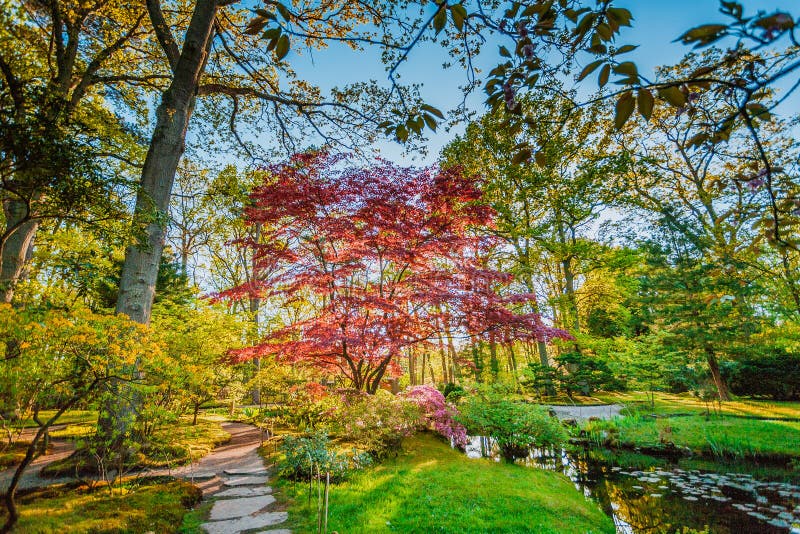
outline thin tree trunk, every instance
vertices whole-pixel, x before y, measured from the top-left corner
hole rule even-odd
[[[439,351],[441,360],[442,376],[442,380],[444,384],[448,382],[448,361],[447,353],[445,349],[442,337],[439,334],[438,339]]]
[[[413,350],[410,347],[408,350],[408,361],[410,385],[413,386],[417,385],[417,379],[415,365],[416,365],[415,358]]]
[[[252,403],[255,405],[261,405],[261,390],[258,376],[261,369],[261,358],[257,357],[253,359],[254,372],[257,379],[254,382],[252,393]],[[250,297],[249,308],[256,331],[256,336],[258,336],[259,324],[259,318],[258,314],[261,302],[260,298]],[[254,227],[254,238],[255,242],[259,242],[261,235],[261,223],[256,223]],[[256,276],[256,264],[255,255],[253,255],[251,263],[251,272],[250,277],[253,278]]]
[[[260,380],[259,375],[261,368],[261,357],[257,357],[253,359],[253,368],[256,380],[254,382],[252,392],[252,403],[255,405],[261,405],[261,390],[259,380]],[[250,298],[250,311],[252,315],[252,320],[258,332],[259,322],[258,315],[261,299],[255,298]]]
[[[448,330],[448,350],[450,355],[451,369],[450,381],[455,384],[456,379],[461,377],[460,369],[458,365],[457,358],[457,352],[455,348],[452,336]]]
[[[721,375],[716,355],[711,347],[706,347],[706,357],[713,380],[717,389],[720,401],[730,401],[730,394],[728,388]]]
[[[510,370],[515,373],[518,369],[517,365],[516,356],[513,347],[513,343],[509,341],[508,346],[508,353],[510,366]]]
[[[572,269],[572,263],[571,258],[567,258],[562,262],[568,310],[564,319],[570,318],[572,323],[570,326],[576,334],[579,332],[580,328],[575,290],[575,275]]]
[[[489,345],[490,359],[490,368],[493,376],[496,380],[499,370],[499,362],[497,356],[497,344],[495,340],[493,333],[490,337]]]
[[[10,199],[3,202],[3,209],[5,220],[5,239],[0,247],[0,302],[8,303],[12,301],[15,289],[23,275],[27,263],[30,259],[33,249],[34,238],[39,225],[38,219],[29,219],[28,206],[24,201]]]

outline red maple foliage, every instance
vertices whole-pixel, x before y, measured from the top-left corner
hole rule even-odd
[[[239,243],[254,250],[257,275],[251,283],[228,290],[220,296],[233,299],[249,296],[277,299],[287,305],[298,299],[311,304],[312,312],[269,334],[261,344],[234,352],[239,360],[272,353],[287,362],[307,362],[319,368],[343,374],[355,388],[374,393],[385,375],[399,375],[398,357],[407,346],[433,341],[445,323],[465,334],[505,341],[516,339],[543,340],[568,336],[565,332],[546,326],[536,313],[515,313],[509,307],[534,300],[531,294],[500,295],[497,291],[511,283],[511,275],[488,268],[487,255],[498,243],[486,233],[474,230],[493,225],[494,212],[483,202],[476,178],[463,176],[459,169],[403,168],[381,160],[368,168],[353,168],[346,157],[316,152],[295,155],[288,162],[268,167],[265,182],[254,190],[244,217],[251,224],[261,224],[262,240]]]

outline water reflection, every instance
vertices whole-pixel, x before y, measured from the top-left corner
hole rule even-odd
[[[685,528],[717,534],[800,534],[800,486],[784,482],[774,482],[756,479],[751,474],[729,472],[730,465],[718,464],[715,471],[680,468],[654,460],[652,466],[633,468],[620,465],[619,458],[611,459],[594,450],[576,451],[531,449],[527,456],[517,459],[516,463],[557,471],[566,475],[583,494],[599,503],[606,513],[612,517],[619,534],[670,534],[683,532]],[[490,438],[477,436],[470,439],[465,453],[472,458],[487,457],[500,461],[497,447]]]

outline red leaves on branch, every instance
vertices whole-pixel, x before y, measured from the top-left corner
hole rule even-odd
[[[494,213],[484,202],[476,178],[463,176],[459,169],[403,168],[382,160],[367,168],[352,168],[346,157],[317,152],[294,155],[288,162],[268,167],[265,182],[254,190],[244,216],[250,224],[261,224],[262,240],[238,243],[255,251],[256,281],[223,292],[222,298],[238,299],[248,295],[279,300],[285,305],[301,302],[307,313],[268,335],[262,344],[235,352],[234,357],[245,359],[272,353],[289,362],[307,362],[319,368],[344,374],[355,388],[374,392],[385,374],[398,375],[397,358],[406,347],[432,341],[444,324],[460,334],[507,340],[526,339],[547,341],[568,334],[544,325],[537,314],[517,314],[508,307],[533,302],[533,295],[498,295],[511,281],[510,275],[487,268],[487,255],[499,243],[476,230],[492,226]]]

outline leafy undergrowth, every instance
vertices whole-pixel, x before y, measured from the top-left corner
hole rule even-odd
[[[800,402],[759,400],[751,399],[738,399],[721,403],[711,402],[707,403],[689,393],[681,394],[673,394],[657,392],[654,397],[654,406],[651,406],[649,393],[641,392],[605,392],[595,394],[596,398],[608,403],[626,404],[636,412],[654,413],[661,415],[684,414],[704,414],[708,411],[719,414],[749,418],[788,419],[800,419]]]
[[[21,516],[15,531],[34,534],[43,533],[68,532],[72,534],[94,533],[145,532],[170,533],[177,532],[188,509],[198,503],[202,495],[200,490],[187,482],[161,477],[126,482],[120,489],[117,485],[111,493],[107,486],[85,487],[57,486],[29,493],[17,499]],[[5,521],[5,509],[0,509],[0,523]]]
[[[471,460],[433,436],[424,433],[406,440],[403,453],[378,465],[357,473],[346,482],[331,486],[329,508],[328,530],[351,533],[367,532],[514,533],[526,532],[549,533],[613,533],[613,523],[595,504],[585,499],[566,478],[555,473],[487,460]],[[295,530],[304,532],[316,530],[316,491],[310,505],[308,499],[308,484],[281,480],[276,496],[285,500]]]
[[[187,512],[184,516],[181,524],[177,531],[180,534],[197,534],[205,531],[200,526],[206,522],[211,510],[213,506],[213,502],[205,502],[196,506]]]
[[[197,425],[191,425],[189,420],[182,420],[177,424],[165,426],[155,431],[145,444],[126,465],[127,469],[133,470],[145,468],[153,468],[174,467],[198,460],[216,447],[230,441],[230,434],[223,429],[219,421],[214,420],[198,419]],[[43,469],[43,476],[70,476],[76,473],[89,474],[97,471],[96,463],[84,447],[79,446],[78,450],[68,458],[51,463]],[[87,436],[87,429],[80,430],[80,425],[73,425],[64,430],[71,431],[74,436],[82,438]],[[94,432],[88,432],[89,437]]]
[[[585,425],[591,436],[602,434],[607,442],[625,447],[648,447],[657,448],[669,443],[682,447],[686,447],[698,454],[720,458],[745,459],[764,459],[783,460],[800,457],[800,423],[780,420],[760,420],[730,417],[692,415],[692,416],[657,419],[650,417],[628,417],[612,421],[592,422]]]

